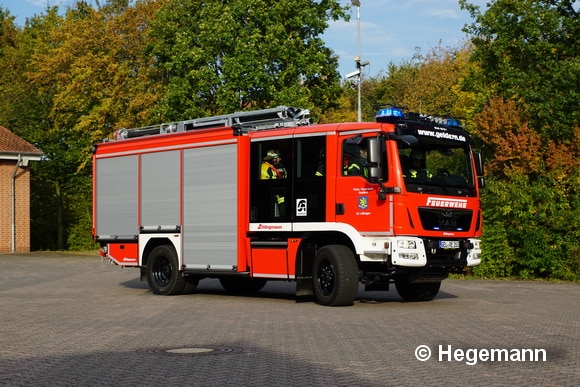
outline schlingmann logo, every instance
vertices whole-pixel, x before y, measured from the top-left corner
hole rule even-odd
[[[510,349],[502,348],[466,349],[454,348],[450,345],[438,345],[437,358],[439,362],[457,362],[464,363],[471,366],[478,364],[480,362],[547,362],[547,353],[545,349],[515,348]],[[416,359],[422,362],[426,361],[432,358],[432,351],[430,347],[426,345],[419,345],[415,350],[415,355]]]

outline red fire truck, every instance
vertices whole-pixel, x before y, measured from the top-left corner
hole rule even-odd
[[[448,274],[465,272],[466,267],[480,264],[480,239],[482,220],[479,192],[483,185],[483,165],[480,153],[472,151],[473,141],[457,120],[430,117],[391,106],[380,109],[375,122],[311,124],[308,110],[282,106],[274,108],[116,131],[115,138],[93,145],[93,237],[101,246],[101,254],[119,265],[137,267],[154,294],[169,295],[193,291],[202,278],[217,278],[226,290],[234,292],[257,292],[270,280],[295,281],[297,296],[313,296],[318,303],[331,306],[352,305],[361,282],[367,290],[387,290],[393,282],[400,296],[406,301],[426,301],[435,297]]]

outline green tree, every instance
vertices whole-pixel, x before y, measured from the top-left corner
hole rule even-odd
[[[463,117],[470,112],[469,107],[472,103],[473,93],[464,91],[459,87],[461,79],[466,76],[470,51],[468,46],[454,49],[439,47],[434,48],[424,55],[417,51],[413,58],[398,65],[390,63],[388,67],[386,76],[380,76],[363,83],[364,97],[367,116],[372,117],[376,112],[376,102],[391,103],[409,108],[411,111],[442,115],[451,115],[457,117]]]
[[[16,28],[14,24],[14,17],[10,15],[9,10],[5,10],[0,6],[0,55],[1,57],[4,53],[5,48],[9,47],[13,47],[16,43],[16,37],[17,33]]]
[[[580,245],[577,241],[580,227],[577,219],[580,208],[577,188],[580,181],[578,154],[580,150],[580,115],[577,108],[580,103],[580,43],[580,24],[572,1],[558,0],[498,0],[490,2],[485,12],[464,0],[460,0],[461,7],[470,11],[476,21],[465,30],[472,34],[474,47],[469,75],[462,79],[463,88],[476,94],[477,105],[473,123],[487,159],[488,187],[483,197],[484,221],[484,264],[474,272],[487,275],[494,271],[526,278],[535,277],[578,279]]]
[[[531,130],[525,117],[518,109],[514,101],[505,101],[495,98],[475,118],[477,133],[488,159],[487,168],[489,178],[483,196],[484,222],[483,243],[483,265],[474,269],[474,273],[484,276],[516,276],[524,278],[536,277],[570,279],[576,279],[580,265],[580,205],[577,188],[580,183],[580,161],[576,156],[580,150],[580,129],[575,130],[575,140],[568,143],[560,143],[550,140],[546,146],[537,133]]]
[[[33,18],[25,29],[25,36],[31,49],[27,65],[26,79],[43,105],[42,127],[34,124],[30,125],[31,136],[46,155],[46,160],[39,164],[34,176],[34,182],[44,200],[39,200],[37,208],[32,209],[39,214],[32,226],[48,230],[37,234],[49,237],[39,243],[42,248],[86,248],[91,246],[91,142],[109,136],[115,128],[151,122],[150,109],[161,94],[159,86],[160,73],[144,49],[147,42],[145,38],[149,22],[163,1],[140,1],[131,6],[124,0],[114,0],[94,10],[87,2],[79,1],[62,17],[52,12]]]
[[[580,26],[578,15],[573,6],[576,1],[570,0],[496,0],[491,2],[485,12],[466,0],[460,0],[461,8],[469,10],[475,22],[464,30],[473,36],[473,43],[475,47],[473,59],[478,63],[480,71],[474,73],[470,82],[472,87],[476,83],[488,90],[478,90],[490,96],[497,96],[507,100],[517,101],[520,107],[528,110],[530,126],[544,137],[566,142],[573,138],[573,129],[580,124]]]
[[[0,124],[6,127],[10,127],[9,116],[10,118],[14,111],[11,97],[15,91],[11,89],[19,84],[16,80],[18,74],[10,71],[18,62],[16,59],[15,51],[17,36],[17,30],[14,24],[14,17],[10,15],[10,12],[0,7],[0,96]]]
[[[337,107],[327,111],[316,119],[317,123],[351,122],[357,121],[357,101],[356,86],[343,85],[343,90],[336,96],[335,100]]]
[[[60,23],[61,19],[58,15],[58,9],[55,7],[46,9],[46,14],[42,17],[34,17],[28,20],[24,28],[12,27],[10,44],[3,47],[0,63],[0,124],[9,128],[16,134],[35,145],[46,153],[50,141],[46,140],[46,134],[51,125],[49,114],[52,101],[52,93],[40,92],[39,88],[29,80],[28,75],[34,73],[34,69],[31,65],[30,60],[36,50],[43,50],[50,46],[49,33]],[[58,248],[56,243],[58,231],[57,223],[53,220],[59,217],[56,212],[55,197],[52,186],[46,184],[43,178],[47,165],[44,160],[38,163],[32,163],[31,198],[32,235],[31,244],[33,249],[42,248]]]
[[[201,2],[194,0],[170,0],[158,14],[152,33],[152,52],[166,71],[166,89],[160,112],[164,120],[170,120],[224,113],[252,108],[262,108],[285,104],[308,107],[323,111],[334,105],[334,97],[340,90],[336,58],[320,37],[328,25],[328,20],[345,17],[344,11],[336,0],[313,1],[309,0],[233,0],[229,1],[213,0]]]

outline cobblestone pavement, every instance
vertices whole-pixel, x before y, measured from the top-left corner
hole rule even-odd
[[[203,280],[195,294],[166,297],[153,295],[145,283],[140,283],[137,269],[123,269],[102,261],[99,256],[47,253],[0,255],[0,385],[70,386],[103,385],[279,386],[486,385],[543,385],[566,386],[579,385],[580,285],[567,283],[464,280],[445,280],[439,296],[429,303],[403,303],[394,289],[388,292],[360,292],[353,307],[333,308],[295,300],[293,283],[279,282],[269,283],[256,297],[238,296],[226,293],[216,280]],[[511,357],[517,349],[543,349],[547,355],[544,362],[541,350],[537,361],[489,361],[489,354],[495,349],[508,349]],[[416,350],[419,345],[427,345],[432,357],[426,361],[417,361]],[[417,353],[423,356],[428,349],[424,348]]]

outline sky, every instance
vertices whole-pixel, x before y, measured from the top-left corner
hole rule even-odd
[[[463,26],[472,22],[469,13],[460,9],[458,0],[360,0],[360,59],[371,63],[363,68],[363,76],[375,76],[385,72],[389,63],[399,64],[412,58],[416,51],[426,55],[432,47],[457,48],[468,38],[462,31]],[[329,27],[322,37],[325,42],[339,58],[339,72],[343,78],[350,73],[356,70],[355,61],[359,48],[357,42],[357,16],[356,7],[352,8],[350,21],[331,22]],[[58,5],[62,12],[69,6],[74,4],[75,0],[0,0],[0,7],[8,9],[18,25],[23,26],[26,18],[43,13],[47,6]],[[471,0],[470,2],[484,8],[488,0]],[[342,5],[350,5],[352,0],[341,0]]]

